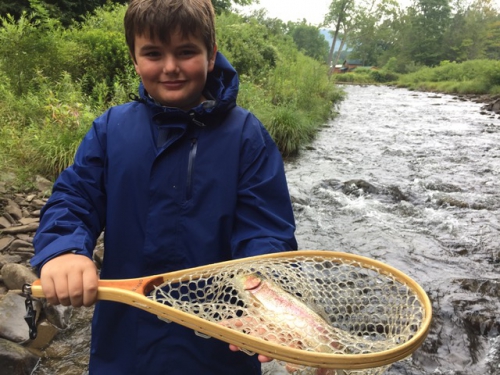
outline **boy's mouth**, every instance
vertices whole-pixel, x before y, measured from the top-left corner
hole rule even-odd
[[[175,81],[165,81],[161,82],[162,85],[170,89],[182,88],[181,87],[187,82],[184,80],[177,80]]]

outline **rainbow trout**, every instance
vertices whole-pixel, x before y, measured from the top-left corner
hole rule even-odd
[[[246,330],[250,334],[256,334],[267,340],[276,342],[296,348],[320,352],[330,353],[335,351],[341,353],[341,347],[336,338],[336,329],[329,324],[318,314],[297,298],[270,281],[254,273],[236,278],[235,283],[246,300],[254,325]],[[342,370],[334,370],[318,369],[317,374],[345,374]],[[293,372],[300,368],[295,365],[287,364],[287,371]]]

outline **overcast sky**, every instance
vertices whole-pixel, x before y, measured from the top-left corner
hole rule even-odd
[[[305,18],[308,23],[316,25],[322,22],[332,0],[260,0],[260,4],[245,7],[240,9],[259,9],[263,8],[267,10],[268,17],[273,18],[279,18],[285,22],[290,21],[298,22]]]
[[[285,22],[289,21],[300,22],[304,17],[308,23],[315,25],[322,23],[325,15],[328,11],[329,6],[332,0],[260,0],[260,4],[239,8],[246,11],[250,9],[258,9],[265,8],[268,12],[268,17],[273,18],[279,18]],[[496,9],[500,9],[500,0],[491,0]],[[399,4],[408,4],[412,3],[412,0],[399,0]],[[472,2],[472,0],[467,1]]]

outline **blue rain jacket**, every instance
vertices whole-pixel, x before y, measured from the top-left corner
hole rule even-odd
[[[31,265],[41,268],[45,262],[62,253],[71,251],[91,257],[99,235],[104,229],[105,253],[100,276],[104,279],[133,278],[255,255],[296,249],[294,219],[281,156],[270,136],[256,117],[236,105],[239,82],[236,72],[219,52],[214,69],[207,77],[206,91],[211,99],[186,112],[178,109],[159,106],[149,97],[141,84],[136,101],[111,108],[96,120],[77,151],[73,165],[63,172],[54,185],[53,192],[42,213],[40,226],[34,241],[36,251]],[[226,342],[198,337],[193,331],[173,323],[168,324],[149,313],[120,303],[101,301],[96,304],[92,327],[90,374],[244,375],[261,373],[258,360],[241,352],[231,352]]]

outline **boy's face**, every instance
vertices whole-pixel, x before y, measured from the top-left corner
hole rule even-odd
[[[163,44],[157,40],[145,35],[135,37],[135,69],[141,79],[146,90],[156,101],[165,106],[176,107],[184,110],[188,110],[198,105],[205,99],[202,95],[206,80],[207,73],[213,70],[216,54],[216,46],[209,59],[207,48],[200,38],[192,35],[184,39],[178,31],[171,35],[170,44]]]

